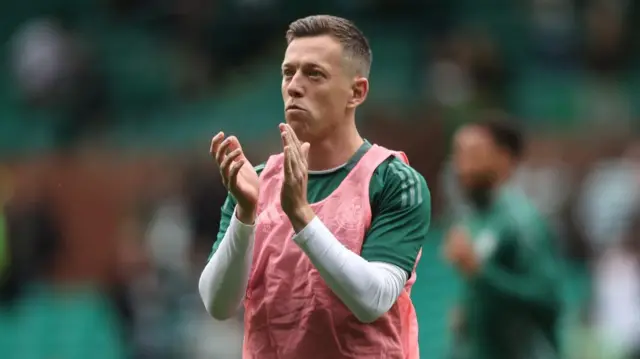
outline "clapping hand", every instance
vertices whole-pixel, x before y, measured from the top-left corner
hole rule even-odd
[[[307,196],[308,168],[308,155],[310,144],[306,142],[301,143],[292,128],[286,124],[279,124],[283,144],[284,162],[284,180],[281,191],[281,202],[282,208],[289,218],[295,231],[298,232],[306,226],[315,216],[308,203]]]
[[[235,136],[225,137],[224,133],[220,132],[212,138],[210,149],[210,154],[215,160],[219,168],[223,184],[237,202],[236,213],[237,218],[242,222],[246,224],[252,224],[255,219],[257,204],[259,193],[259,179],[255,170],[244,154],[241,146],[238,140]]]

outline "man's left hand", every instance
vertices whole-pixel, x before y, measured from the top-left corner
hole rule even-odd
[[[315,216],[314,212],[309,205],[307,198],[308,166],[307,158],[310,146],[307,142],[301,143],[290,126],[286,124],[279,125],[284,149],[284,180],[281,191],[281,205],[283,210],[291,222],[296,233],[303,229]]]
[[[477,273],[480,267],[480,261],[476,253],[473,245],[469,238],[466,230],[459,227],[454,227],[447,235],[445,245],[445,258],[454,265],[464,274],[471,276]]]

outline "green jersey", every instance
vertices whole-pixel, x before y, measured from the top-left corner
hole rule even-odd
[[[558,349],[555,330],[560,307],[559,263],[550,230],[542,216],[522,193],[506,187],[499,194],[493,204],[483,211],[476,211],[461,223],[466,229],[481,260],[480,272],[466,281],[463,290],[462,307],[465,331],[462,336],[463,357],[471,359],[541,359],[556,358]]]
[[[371,262],[383,262],[395,265],[410,273],[414,268],[417,256],[426,238],[429,225],[431,208],[430,193],[423,177],[411,167],[395,157],[390,157],[378,166],[374,172],[369,185],[370,201],[372,213],[372,221],[363,245],[361,256]],[[335,170],[309,173],[307,195],[309,203],[316,203],[326,198],[337,188],[367,151],[371,148],[371,144],[366,141],[345,165]],[[228,195],[223,207],[217,239],[213,246],[212,255],[218,247],[229,225],[236,203],[232,196]],[[258,174],[264,168],[264,164],[256,167]]]

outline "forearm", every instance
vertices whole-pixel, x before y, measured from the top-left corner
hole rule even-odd
[[[206,309],[213,318],[220,320],[225,320],[235,315],[244,298],[250,273],[254,242],[254,226],[246,225],[239,221],[234,213],[228,229],[219,246],[202,272],[199,282],[199,292]]]
[[[322,222],[319,218],[315,218],[295,236],[294,240],[306,254],[328,286],[342,301],[361,322],[373,322],[390,309],[401,293],[407,280],[407,274],[403,269],[387,263],[369,262],[342,245]]]

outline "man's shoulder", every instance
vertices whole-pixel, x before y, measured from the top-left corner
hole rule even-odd
[[[382,200],[398,200],[404,202],[408,205],[419,205],[425,201],[430,202],[430,193],[425,178],[416,170],[395,156],[391,156],[381,163],[376,169],[370,184],[370,191],[373,197],[378,197]]]
[[[404,162],[396,156],[391,156],[383,161],[377,168],[374,174],[381,177],[386,186],[394,186],[399,185],[405,187],[412,184],[420,184],[426,186],[426,181],[420,173],[408,164]]]

